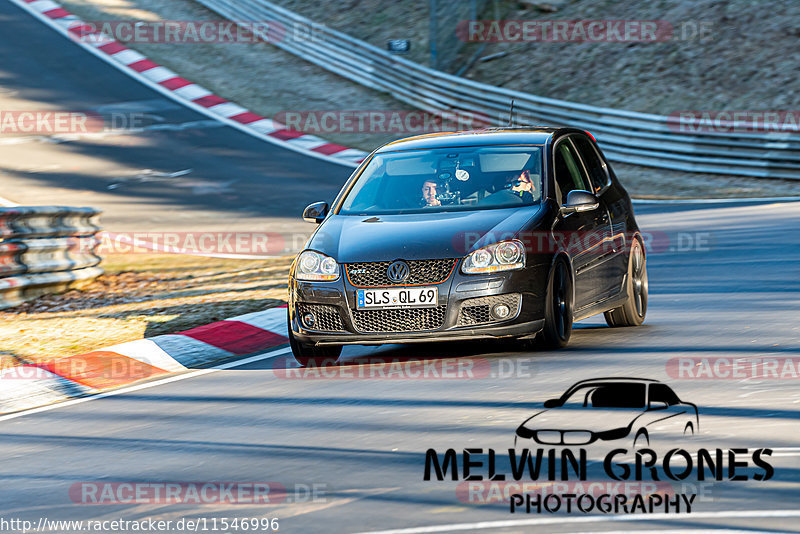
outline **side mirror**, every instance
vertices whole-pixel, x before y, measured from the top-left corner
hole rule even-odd
[[[569,192],[566,203],[560,210],[562,214],[591,211],[597,209],[599,206],[599,200],[593,193],[583,190],[574,190]]]
[[[329,207],[327,202],[316,202],[306,207],[302,216],[304,221],[319,224],[322,222],[327,215]]]
[[[652,410],[661,410],[666,409],[668,408],[668,404],[666,402],[660,401],[655,401],[650,403],[650,405],[649,409]]]
[[[560,400],[558,399],[550,399],[544,402],[544,407],[547,408],[555,408],[560,406]]]

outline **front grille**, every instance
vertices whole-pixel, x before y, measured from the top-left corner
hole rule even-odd
[[[558,445],[562,443],[562,435],[560,431],[537,431],[535,435],[536,441],[542,444]]]
[[[397,283],[390,280],[387,275],[387,269],[394,261],[388,261],[347,264],[345,267],[349,281],[353,286],[364,287],[397,286],[427,284],[437,284],[446,280],[452,271],[458,259],[438,259],[436,260],[415,260],[407,261],[410,272],[409,277],[402,282]]]
[[[535,437],[536,441],[542,444],[555,445],[585,445],[593,442],[593,436],[591,432],[587,431],[569,431],[547,430],[542,430],[535,433]]]
[[[433,308],[416,308],[373,310],[352,310],[352,314],[355,328],[360,332],[367,333],[381,333],[423,331],[434,330],[442,327],[446,312],[446,306],[440,306]]]
[[[307,313],[312,313],[315,317],[316,321],[314,326],[309,330],[333,332],[341,332],[345,331],[342,321],[340,313],[338,308],[334,306],[315,304],[297,303],[297,313],[300,318]]]
[[[562,434],[562,442],[567,445],[582,445],[589,444],[592,440],[592,433],[588,431],[564,431]]]
[[[517,293],[467,299],[462,302],[457,324],[457,326],[471,326],[485,324],[513,318],[517,315],[521,299],[521,295]],[[491,309],[498,304],[505,304],[510,308],[511,312],[505,319],[497,319],[492,316]]]

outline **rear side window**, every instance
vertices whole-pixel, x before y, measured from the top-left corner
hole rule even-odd
[[[608,173],[607,166],[598,153],[595,147],[588,138],[576,134],[572,139],[583,161],[592,183],[594,187],[594,192],[597,193],[608,184],[610,179]]]
[[[555,159],[555,176],[557,187],[557,199],[560,204],[566,203],[568,192],[575,190],[584,190],[591,191],[588,181],[582,172],[579,161],[569,142],[565,141],[558,144],[556,148]]]
[[[650,402],[664,402],[669,405],[679,404],[680,401],[676,394],[667,386],[663,384],[652,384],[650,387]]]

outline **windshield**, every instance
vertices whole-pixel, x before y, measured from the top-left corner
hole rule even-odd
[[[375,155],[361,174],[344,200],[338,213],[346,215],[366,215],[435,212],[516,207],[540,203],[542,190],[541,167],[541,146],[493,146],[403,151]]]
[[[580,387],[570,394],[563,406],[573,408],[645,408],[646,385],[641,383],[623,383],[613,383],[593,384]]]

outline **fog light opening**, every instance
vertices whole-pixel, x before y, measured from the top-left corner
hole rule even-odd
[[[302,316],[301,320],[303,325],[308,328],[313,328],[316,322],[316,319],[313,313],[307,313]]]
[[[495,318],[499,319],[503,319],[507,318],[510,314],[511,310],[508,305],[502,304],[497,304],[492,309],[492,313]]]

